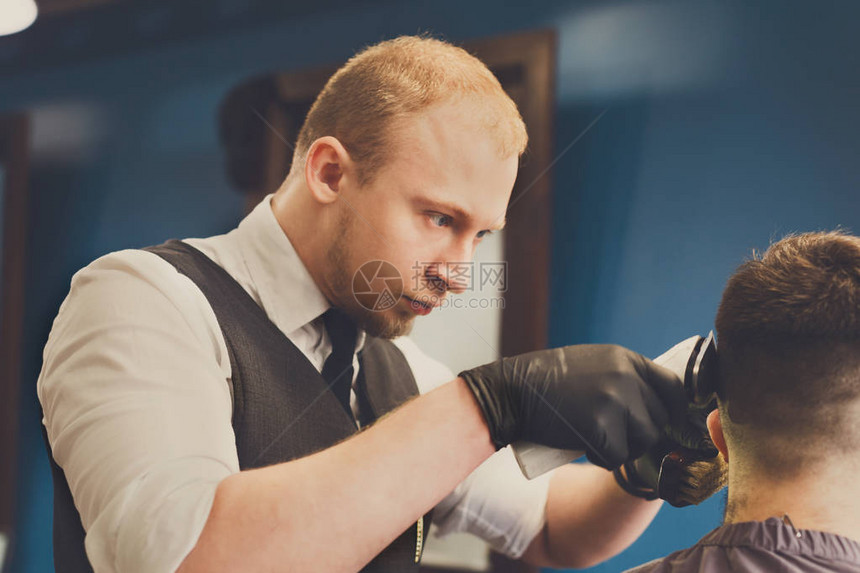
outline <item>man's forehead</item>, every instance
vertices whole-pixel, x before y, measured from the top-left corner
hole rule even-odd
[[[449,165],[453,167],[470,162],[472,158],[491,149],[495,151],[497,146],[493,136],[485,127],[483,122],[477,117],[482,112],[472,104],[458,101],[450,101],[436,104],[420,111],[403,116],[393,121],[390,130],[391,139],[395,144],[395,153],[407,157],[421,156],[426,161],[432,161]]]
[[[448,110],[439,107],[398,120],[391,133],[388,159],[383,167],[386,172],[386,185],[407,193],[413,200],[420,200],[423,208],[439,211],[456,217],[464,222],[473,222],[485,229],[499,229],[504,226],[505,213],[518,162],[517,157],[500,158],[498,149],[491,136],[461,109],[447,103]]]

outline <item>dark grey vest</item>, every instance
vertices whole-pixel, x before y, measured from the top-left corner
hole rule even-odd
[[[187,244],[173,240],[159,246],[143,249],[160,256],[193,281],[205,295],[219,322],[231,361],[233,393],[233,426],[241,470],[251,469],[300,458],[335,444],[355,433],[357,429],[317,370],[271,321],[264,312],[232,277],[204,254]],[[363,424],[369,423],[418,394],[413,374],[401,352],[391,341],[368,337],[359,356],[360,366],[356,386]],[[84,551],[84,531],[63,472],[51,458],[54,481],[54,558],[56,571],[60,573],[92,572]],[[420,554],[430,524],[431,512],[424,516],[421,531],[415,523],[361,571],[380,573],[417,571],[416,555]]]

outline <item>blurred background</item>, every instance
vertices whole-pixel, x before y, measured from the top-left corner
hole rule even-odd
[[[860,36],[856,32],[860,4],[852,1],[749,0],[464,2],[215,0],[211,1],[44,0],[36,23],[26,30],[0,38],[0,208],[3,224],[0,476],[0,548],[9,571],[28,573],[51,571],[52,490],[35,389],[44,343],[75,271],[106,252],[161,243],[167,238],[205,236],[229,231],[255,201],[276,188],[289,165],[289,139],[314,87],[359,48],[400,34],[430,33],[498,59],[501,78],[520,104],[534,140],[517,185],[520,201],[507,215],[513,227],[478,250],[480,261],[508,261],[511,286],[503,307],[445,309],[417,325],[414,336],[425,351],[457,370],[518,348],[592,342],[616,342],[653,357],[683,338],[710,330],[725,279],[751,252],[792,231],[860,227]],[[619,571],[690,545],[721,522],[722,494],[696,508],[663,508],[651,528],[627,551],[592,571]],[[459,539],[428,547],[427,565],[468,570],[528,571],[487,557],[484,545]]]

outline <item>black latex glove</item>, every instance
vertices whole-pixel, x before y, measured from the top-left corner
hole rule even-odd
[[[679,420],[685,412],[686,399],[681,382],[675,374],[634,352],[616,345],[581,345],[538,351],[501,360],[460,373],[474,394],[486,420],[492,441],[498,449],[514,441],[525,440],[560,449],[585,450],[591,463],[611,469],[639,456],[658,441],[662,429],[670,419]]]
[[[718,455],[718,451],[710,439],[706,424],[707,414],[716,407],[715,402],[701,407],[690,403],[687,407],[685,415],[680,423],[671,424],[663,428],[661,439],[640,457],[625,464],[623,473],[616,472],[616,478],[621,486],[631,494],[647,499],[662,497],[678,507],[688,504],[680,501],[679,487],[684,484],[675,483],[670,475],[661,481],[660,475],[664,457],[671,452],[677,452],[685,462],[713,459]]]

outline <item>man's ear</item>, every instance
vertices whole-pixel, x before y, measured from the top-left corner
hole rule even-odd
[[[324,136],[314,141],[306,153],[305,172],[305,180],[313,198],[321,203],[331,203],[336,200],[345,183],[354,171],[354,165],[348,153],[339,140],[331,136]]]
[[[707,427],[713,443],[723,456],[727,463],[728,461],[728,453],[720,416],[719,407],[710,412],[707,418]]]

